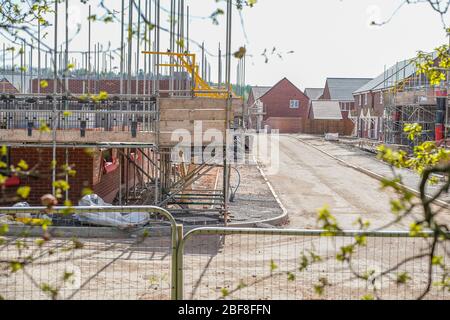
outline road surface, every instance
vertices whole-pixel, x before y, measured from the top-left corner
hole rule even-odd
[[[288,227],[295,228],[317,228],[317,210],[327,204],[344,229],[355,229],[358,227],[353,223],[360,217],[371,222],[373,227],[380,226],[391,220],[393,216],[390,210],[390,193],[380,190],[380,182],[366,175],[348,167],[308,145],[289,135],[280,135],[279,146],[279,172],[267,172],[267,177],[273,186],[281,201],[288,211],[290,222]],[[402,226],[395,226],[396,230]]]

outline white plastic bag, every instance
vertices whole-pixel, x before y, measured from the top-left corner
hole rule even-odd
[[[133,227],[142,226],[148,223],[150,219],[150,215],[146,213],[135,212],[137,213],[122,214],[117,212],[93,212],[91,213],[85,213],[75,214],[76,218],[81,222],[87,223],[95,225],[113,227],[117,227],[120,229],[132,228]],[[79,206],[83,206],[102,207],[113,206],[105,202],[96,194],[84,196],[79,202]]]
[[[13,207],[23,208],[26,207],[30,207],[29,203],[25,202],[18,202],[13,205]],[[32,217],[31,213],[18,213],[14,215],[18,218],[32,218]]]

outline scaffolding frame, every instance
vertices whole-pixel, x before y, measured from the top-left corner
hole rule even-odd
[[[401,68],[396,67],[392,75],[388,76],[385,73],[384,88],[388,88],[383,95],[386,102],[384,107],[383,124],[384,142],[391,145],[412,146],[420,142],[435,140],[436,108],[436,87],[431,85],[428,80],[423,74],[419,74],[415,68],[411,76],[405,78],[399,79],[401,72],[405,72],[405,68],[414,62],[411,61]],[[404,132],[405,124],[416,123],[422,127],[422,133],[416,137],[416,140],[412,142],[407,137],[408,134]]]
[[[201,63],[191,51],[192,41],[189,33],[190,11],[184,0],[171,0],[170,13],[170,28],[167,39],[161,39],[161,31],[167,31],[161,26],[163,9],[160,0],[144,0],[145,11],[141,11],[141,2],[128,1],[128,9],[125,5],[126,0],[121,0],[121,16],[120,71],[115,74],[112,64],[113,49],[91,41],[91,32],[95,32],[90,20],[85,50],[70,50],[68,34],[68,12],[65,0],[65,46],[60,46],[58,36],[58,3],[54,9],[54,38],[53,48],[41,48],[41,38],[37,38],[37,48],[32,44],[19,43],[23,50],[20,70],[25,70],[30,79],[38,78],[37,93],[30,89],[13,96],[1,96],[4,102],[0,102],[0,118],[5,119],[2,129],[29,129],[30,133],[37,128],[37,120],[44,119],[52,133],[51,141],[37,143],[30,140],[19,142],[13,140],[6,143],[12,147],[52,148],[55,159],[57,149],[82,148],[111,148],[120,149],[121,158],[130,160],[128,150],[135,148],[149,148],[156,153],[154,168],[156,172],[153,183],[155,187],[154,203],[162,205],[184,203],[183,207],[175,210],[187,213],[202,210],[186,206],[186,195],[176,187],[189,185],[214,167],[223,169],[223,181],[221,190],[210,190],[209,194],[190,192],[195,204],[200,203],[199,199],[207,198],[208,203],[217,204],[218,211],[228,223],[228,198],[230,182],[230,166],[225,157],[222,165],[207,164],[198,166],[193,177],[182,168],[191,163],[189,158],[184,164],[172,163],[165,146],[160,144],[160,98],[167,95],[171,98],[184,97],[210,97],[226,100],[225,130],[232,128],[232,88],[231,84],[232,44],[232,11],[234,5],[231,0],[227,0],[226,19],[226,38],[225,67],[222,67],[222,55],[219,42],[218,76],[217,87],[211,80],[211,66],[206,55],[211,55],[203,44]],[[75,129],[82,132],[86,125],[78,120],[86,117],[94,124],[100,118],[102,122],[101,130],[111,130],[108,121],[123,117],[130,119],[121,122],[123,126],[113,126],[115,130],[125,133],[143,130],[154,133],[156,137],[154,143],[105,142],[91,143],[57,141],[56,134],[59,130]],[[107,100],[120,106],[112,110],[107,106],[102,109],[78,107],[74,103],[86,98],[91,99],[100,92],[99,79],[111,79],[120,80],[120,93],[111,95]],[[72,94],[69,90],[69,77],[88,81],[86,95]],[[40,84],[42,79],[53,80],[53,91],[43,95]],[[144,48],[142,52],[133,32],[136,24],[132,17],[138,21],[136,35],[145,34]],[[239,62],[239,79],[245,79],[245,66]],[[169,91],[160,87],[160,80],[169,80]],[[5,61],[6,52],[3,44],[3,75],[8,71]],[[33,67],[33,51],[38,54],[37,69]],[[25,73],[21,71],[21,88],[24,89]],[[136,108],[136,102],[144,100],[144,108]],[[145,70],[138,69],[143,55]],[[41,56],[45,57],[44,63],[45,69],[41,71]],[[26,67],[25,56],[28,52],[31,56]],[[68,70],[69,61],[75,66],[74,70]],[[225,155],[228,147],[226,139],[223,146]],[[134,79],[137,90],[132,90],[131,83]],[[140,125],[142,119],[147,119],[148,125]],[[160,50],[167,45],[168,53]],[[71,121],[69,127],[60,125]],[[126,26],[131,36],[126,37]],[[144,86],[142,93],[139,89],[143,82]],[[91,15],[91,6],[89,6],[89,18]],[[129,202],[126,196],[122,202]],[[46,55],[40,55],[43,49]],[[68,116],[67,111],[74,113]]]

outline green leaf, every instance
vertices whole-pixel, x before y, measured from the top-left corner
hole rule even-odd
[[[287,276],[288,281],[292,281],[291,282],[296,280],[296,278],[295,274],[294,274],[290,272],[288,272],[288,278]]]
[[[404,272],[397,275],[397,281],[396,279],[397,284],[404,284],[408,281],[412,279],[411,278],[407,272]]]
[[[230,295],[228,294],[230,294],[228,289],[224,288],[222,288],[221,291],[222,297],[224,298],[228,296]]]
[[[270,265],[270,270],[271,272],[275,271],[278,267],[276,263],[275,264],[274,260],[271,260]]]
[[[27,199],[30,193],[31,188],[28,186],[21,186],[23,187],[19,187],[16,192],[21,198],[26,199]]]
[[[10,261],[10,266],[12,274],[13,273],[15,273],[23,268],[23,264],[17,261],[12,261],[11,263]]]

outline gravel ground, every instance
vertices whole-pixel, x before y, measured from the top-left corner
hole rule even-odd
[[[275,218],[281,216],[283,212],[263,177],[255,164],[247,164],[236,167],[240,174],[240,184],[234,201],[230,203],[229,209],[232,216],[232,223],[248,223],[262,221]],[[233,169],[232,174],[231,184],[233,187],[237,186],[238,181],[238,177],[235,171]]]

